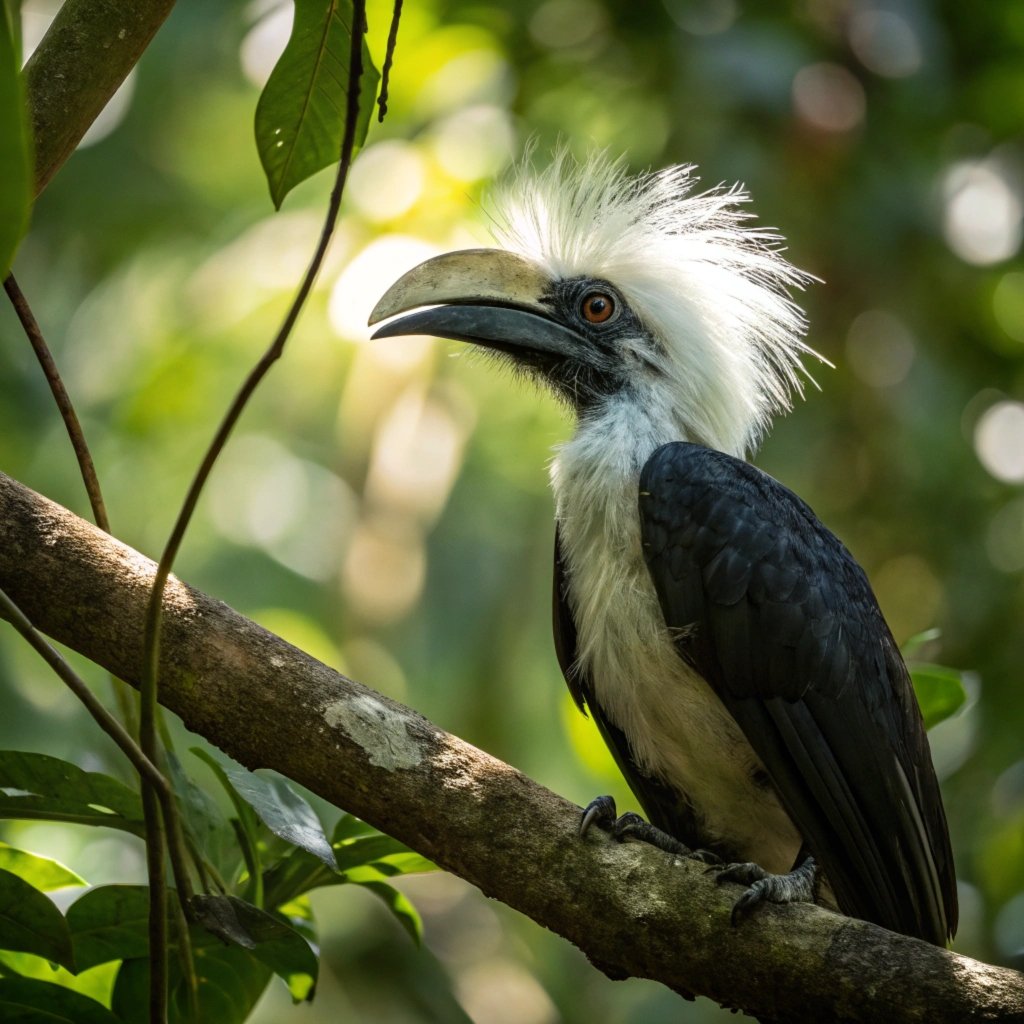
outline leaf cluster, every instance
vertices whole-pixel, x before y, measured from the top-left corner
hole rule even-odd
[[[283,980],[296,1003],[314,998],[318,973],[317,927],[307,894],[318,887],[348,884],[362,886],[380,899],[414,941],[419,943],[423,927],[414,906],[390,882],[399,875],[434,870],[430,862],[349,815],[341,815],[328,838],[317,813],[305,798],[279,777],[257,774],[197,747],[191,752],[208,766],[226,798],[218,801],[175,761],[172,778],[194,861],[201,875],[210,880],[210,891],[191,900],[187,927],[198,980],[196,1017],[191,1007],[179,933],[172,932],[169,1019],[178,1022],[217,1020],[230,1024],[244,1022],[274,975]],[[147,954],[149,898],[146,886],[118,884],[89,887],[86,881],[56,861],[0,843],[0,1020],[45,1019],[90,1022],[146,1020],[149,963]],[[77,823],[143,835],[140,793],[118,780],[43,754],[0,751],[0,817]],[[85,888],[63,915],[46,893],[79,886]],[[91,996],[91,976],[102,966],[112,978],[106,1002]],[[52,981],[41,980],[43,962],[62,968]],[[172,912],[176,897],[170,890],[167,901]]]

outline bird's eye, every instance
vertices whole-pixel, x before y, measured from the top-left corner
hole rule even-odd
[[[596,292],[586,295],[581,304],[581,314],[586,321],[597,324],[606,322],[610,319],[615,311],[615,303],[613,298],[605,293]]]

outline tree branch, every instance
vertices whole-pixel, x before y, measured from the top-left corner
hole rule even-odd
[[[65,0],[50,28],[24,68],[35,143],[36,192],[38,196],[77,146],[84,134],[129,73],[172,8],[175,0]]]
[[[272,767],[381,829],[579,946],[591,960],[612,977],[638,976],[658,980],[681,993],[698,993],[762,1017],[794,1022],[845,1021],[930,1022],[1011,1021],[1024,1019],[1024,977],[809,905],[762,908],[735,929],[728,924],[735,888],[720,889],[693,863],[670,864],[665,855],[641,844],[616,844],[602,834],[577,838],[580,809],[410,710],[340,675],[225,606],[171,577],[166,591],[161,700],[195,730],[250,767]],[[141,670],[143,617],[155,564],[49,500],[0,474],[0,584],[38,627],[128,681],[137,682]]]

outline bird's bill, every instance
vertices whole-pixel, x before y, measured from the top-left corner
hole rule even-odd
[[[370,325],[411,310],[419,310],[382,326],[372,335],[373,339],[420,334],[469,342],[513,353],[524,350],[568,357],[578,356],[583,339],[573,331],[552,319],[551,307],[543,301],[553,287],[550,277],[537,265],[517,255],[496,249],[472,249],[453,252],[429,259],[399,278],[380,299],[369,318]]]

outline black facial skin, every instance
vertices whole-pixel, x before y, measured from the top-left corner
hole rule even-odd
[[[538,376],[578,413],[584,412],[608,397],[629,386],[628,367],[621,350],[622,339],[645,334],[645,328],[616,289],[607,281],[591,278],[574,278],[558,281],[540,301],[551,310],[551,318],[576,332],[585,343],[577,360],[552,353],[520,349],[513,353],[515,361]],[[607,320],[599,323],[590,322],[583,315],[584,300],[595,293],[607,296],[614,302],[615,310]]]

